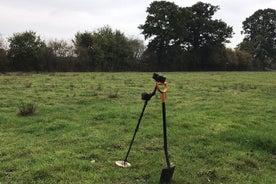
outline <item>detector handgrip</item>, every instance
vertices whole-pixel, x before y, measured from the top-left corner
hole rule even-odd
[[[156,82],[156,86],[157,90],[161,93],[161,96],[162,102],[165,102],[166,98],[166,93],[168,89],[168,83],[166,82]]]

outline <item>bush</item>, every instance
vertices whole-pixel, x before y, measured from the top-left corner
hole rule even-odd
[[[34,114],[36,109],[35,105],[31,103],[27,103],[21,102],[18,108],[19,108],[19,112],[18,115],[21,116],[30,116]]]
[[[0,48],[0,72],[5,72],[7,69],[8,63],[7,54],[6,56],[6,51],[4,49]]]
[[[226,61],[227,66],[226,70],[239,70],[237,71],[247,70],[249,66],[252,61],[252,56],[248,53],[244,51],[238,50],[233,50],[228,48],[227,50],[226,48],[226,57],[227,63]]]
[[[108,94],[108,98],[118,98],[119,96],[119,89],[114,89],[116,90],[111,90],[109,96]]]

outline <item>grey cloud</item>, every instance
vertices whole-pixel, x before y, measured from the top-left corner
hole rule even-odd
[[[143,24],[146,18],[146,9],[153,0],[0,0],[0,23],[1,27],[0,32],[3,36],[8,36],[13,33],[27,30],[31,30],[35,31],[46,39],[51,38],[64,39],[62,38],[72,39],[74,35],[77,31],[83,31],[87,30],[92,31],[102,26],[109,25],[113,28],[123,31],[126,35],[139,37],[143,39],[138,28],[139,24]],[[235,34],[231,44],[229,46],[233,47],[242,40],[242,35],[240,35],[242,21],[259,9],[268,8],[276,8],[276,0],[203,0],[201,1],[220,6],[220,10],[215,14],[215,18],[221,19],[234,28]],[[170,0],[183,7],[190,6],[196,3],[196,0]]]

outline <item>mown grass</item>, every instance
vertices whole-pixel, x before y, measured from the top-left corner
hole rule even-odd
[[[148,105],[133,147],[129,157],[132,167],[127,169],[115,167],[114,161],[124,159],[144,102],[140,98],[142,92],[152,92],[154,85],[151,73],[50,73],[41,74],[9,73],[0,75],[0,183],[158,183],[161,171],[165,164],[163,153],[161,103],[159,96],[152,98]],[[165,73],[169,86],[166,105],[167,109],[169,153],[172,161],[176,166],[173,183],[276,183],[276,128],[275,124],[276,100],[276,73],[270,72],[208,72],[206,73]],[[35,105],[35,113],[28,116],[22,116],[18,115],[21,103]]]

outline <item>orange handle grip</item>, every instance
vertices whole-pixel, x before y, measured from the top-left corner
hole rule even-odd
[[[161,94],[162,103],[163,102],[165,102],[166,98],[166,93],[168,89],[168,83],[166,82],[156,82],[156,86],[158,90]],[[160,87],[164,86],[163,87],[163,88]]]

